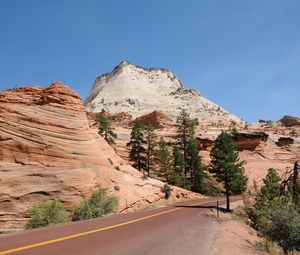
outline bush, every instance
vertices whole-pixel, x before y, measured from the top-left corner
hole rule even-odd
[[[265,228],[262,231],[265,236],[269,239],[278,243],[278,244],[283,250],[286,255],[290,251],[295,250],[300,251],[300,214],[294,206],[288,203],[286,203],[281,205],[276,208],[271,208],[267,217],[269,221]]]
[[[107,194],[107,190],[102,188],[98,188],[97,190],[93,191],[90,199],[82,202],[77,206],[75,207],[72,219],[74,221],[76,221],[101,217],[107,214],[115,212],[118,204],[117,198],[112,196],[108,196]]]
[[[165,199],[168,199],[171,195],[172,189],[168,184],[164,184],[161,188],[161,192],[165,194]]]
[[[45,227],[50,225],[54,225],[60,223],[64,223],[69,221],[64,205],[60,202],[56,200],[51,200],[53,201],[44,202],[40,202],[34,205],[33,206],[33,207],[28,210],[28,212],[30,216],[31,217],[26,226],[29,229],[41,227]]]
[[[277,243],[283,250],[285,255],[294,250],[299,251],[300,249],[300,207],[291,199],[292,195],[288,192],[284,194],[280,194],[280,179],[277,173],[274,169],[269,169],[266,178],[263,180],[264,184],[258,193],[257,193],[254,205],[249,205],[245,209],[246,212],[251,221],[253,227],[268,240]]]

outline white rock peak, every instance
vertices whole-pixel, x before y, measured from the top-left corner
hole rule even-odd
[[[145,68],[137,66],[126,61],[123,61],[110,72],[97,77],[87,98],[85,104],[86,111],[93,112],[100,112],[103,108],[113,114],[121,112],[127,112],[135,118],[152,112],[158,110],[168,115],[171,119],[175,120],[181,110],[184,109],[201,122],[218,124],[219,123],[243,123],[240,119],[207,99],[201,96],[197,90],[189,89],[185,89],[181,81],[169,70],[158,68]]]

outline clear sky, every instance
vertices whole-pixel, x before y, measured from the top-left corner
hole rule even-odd
[[[254,122],[261,118],[276,120],[286,114],[300,116],[300,0],[294,0],[137,0],[0,0],[0,89],[26,85],[48,85],[54,81],[61,81],[77,91],[85,98],[96,77],[110,70],[122,60],[127,60],[135,64],[146,67],[162,67],[170,69],[181,79],[187,88],[197,88],[206,97],[247,121]]]

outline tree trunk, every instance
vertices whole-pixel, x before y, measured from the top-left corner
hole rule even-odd
[[[226,196],[226,201],[227,201],[226,205],[226,209],[229,213],[230,209],[230,203],[229,194],[227,191]]]

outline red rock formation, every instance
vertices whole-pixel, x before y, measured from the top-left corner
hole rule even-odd
[[[132,122],[132,115],[129,114],[125,112],[122,112],[115,114],[110,117],[111,120],[118,123],[128,124]]]
[[[152,179],[143,180],[141,173],[134,169],[128,164],[117,156],[114,151],[97,133],[97,129],[90,129],[80,96],[69,88],[59,83],[55,83],[48,87],[26,87],[0,93],[0,225],[0,229],[16,229],[23,228],[27,220],[27,210],[33,203],[55,198],[61,200],[68,206],[72,206],[83,198],[89,195],[92,189],[99,185],[108,188],[109,192],[119,197],[119,211],[130,211],[157,201],[164,197],[160,190],[163,183]],[[176,195],[181,198],[186,197],[196,197],[192,193],[175,187],[171,198],[176,199]]]
[[[259,133],[238,133],[233,136],[233,138],[236,144],[239,151],[247,150],[252,151],[254,151],[261,143],[262,142],[266,142],[268,138],[268,135],[265,133],[261,132]]]
[[[152,125],[155,128],[163,128],[165,123],[170,121],[170,118],[166,115],[163,113],[159,111],[153,111],[152,113],[144,115],[138,118],[138,120],[142,122],[144,124]]]

